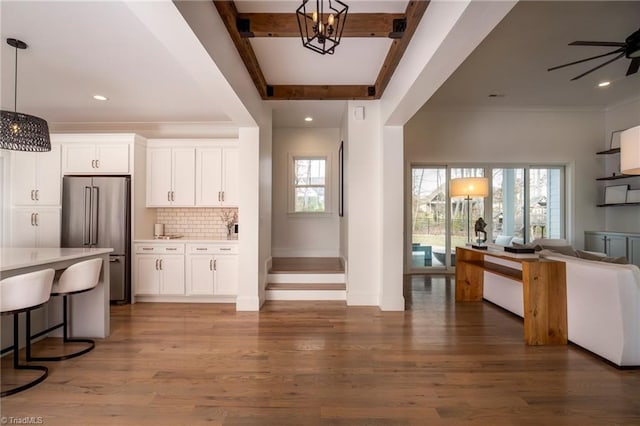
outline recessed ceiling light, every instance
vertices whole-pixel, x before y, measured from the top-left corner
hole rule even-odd
[[[505,97],[505,94],[501,93],[491,93],[487,96],[490,98],[501,98]]]
[[[93,97],[95,100],[104,101],[108,100],[108,98],[102,95],[94,95]]]
[[[311,117],[305,117],[305,119],[303,119],[307,122],[309,122],[313,121],[313,118]]]
[[[610,85],[610,81],[603,81],[599,83],[598,82],[598,87],[606,87]]]

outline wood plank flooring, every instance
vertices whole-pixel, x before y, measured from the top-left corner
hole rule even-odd
[[[233,305],[187,304],[142,304],[112,307],[112,336],[97,343],[95,350],[79,358],[50,364],[49,379],[32,389],[1,400],[2,417],[41,416],[43,425],[506,425],[640,425],[640,370],[619,370],[574,345],[560,346],[525,346],[520,319],[486,302],[455,304],[453,278],[412,276],[405,279],[407,312],[382,312],[373,307],[347,307],[343,302],[268,302],[260,313],[236,312]],[[2,372],[12,360],[5,356]]]
[[[344,266],[340,258],[326,257],[281,257],[279,258],[273,258],[270,273],[344,273]]]

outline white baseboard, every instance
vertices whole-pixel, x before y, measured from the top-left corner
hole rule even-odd
[[[173,303],[236,303],[236,296],[204,296],[200,295],[196,296],[181,296],[159,295],[150,295],[144,296],[138,295],[136,298],[136,302]]]
[[[378,293],[359,293],[349,292],[347,296],[347,304],[350,306],[379,306]]]

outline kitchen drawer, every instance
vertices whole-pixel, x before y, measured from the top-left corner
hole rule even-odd
[[[185,244],[164,244],[148,243],[144,244],[140,243],[135,245],[135,254],[184,254],[185,250]]]
[[[238,254],[238,246],[235,244],[207,244],[187,243],[187,253],[190,254]]]

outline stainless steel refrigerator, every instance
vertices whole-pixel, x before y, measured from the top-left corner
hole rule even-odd
[[[62,207],[62,226],[61,247],[90,247],[111,248],[115,249],[110,255],[110,298],[112,302],[129,303],[131,299],[130,274],[131,263],[130,254],[131,229],[130,220],[130,177],[124,176],[65,176],[63,180]]]

